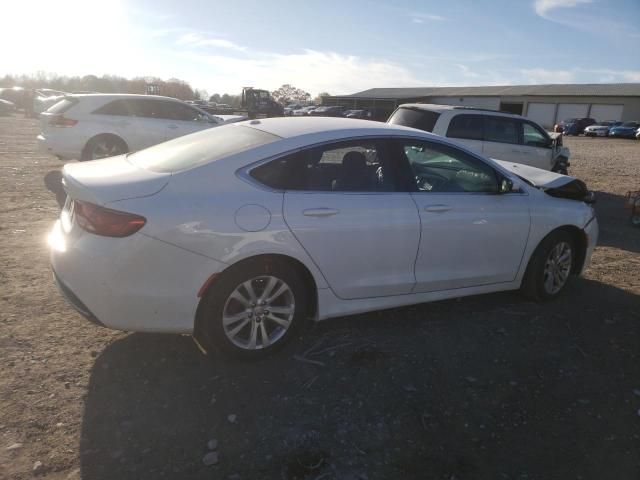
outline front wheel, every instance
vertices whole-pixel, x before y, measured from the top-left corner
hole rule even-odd
[[[549,300],[556,297],[563,291],[570,279],[575,257],[575,247],[570,234],[564,231],[557,231],[551,233],[543,240],[535,251],[531,258],[522,283],[522,290],[524,294],[535,300]]]
[[[198,325],[198,340],[204,343],[206,349],[214,347],[233,356],[250,359],[266,355],[282,347],[291,338],[304,322],[309,306],[309,293],[304,281],[295,269],[285,263],[260,261],[234,267],[230,271],[222,274],[205,296],[201,310]]]

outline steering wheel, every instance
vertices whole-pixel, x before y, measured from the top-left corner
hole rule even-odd
[[[443,187],[449,183],[449,179],[444,176],[430,172],[428,173],[422,173],[416,176],[416,180],[419,190],[424,191],[439,191]]]

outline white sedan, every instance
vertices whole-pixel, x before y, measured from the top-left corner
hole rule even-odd
[[[279,348],[309,317],[315,320],[442,299],[522,288],[530,297],[543,300],[558,296],[572,276],[587,268],[599,230],[586,186],[580,180],[523,165],[490,160],[440,137],[410,128],[361,120],[326,118],[272,118],[231,124],[193,134],[128,155],[91,162],[68,164],[63,169],[64,185],[69,198],[49,237],[52,267],[58,287],[76,309],[98,324],[119,330],[191,333],[201,346],[252,358]]]

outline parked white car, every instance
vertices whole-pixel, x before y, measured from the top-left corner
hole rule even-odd
[[[412,127],[450,138],[472,150],[491,158],[519,163],[560,173],[566,174],[569,166],[570,150],[562,145],[562,134],[548,133],[538,124],[522,116],[497,111],[455,106],[419,104],[404,104],[398,107],[388,119],[388,123]]]
[[[305,116],[309,115],[309,113],[319,107],[314,105],[312,106],[306,106],[292,112],[292,116]]]
[[[147,95],[103,94],[67,95],[41,115],[41,132],[37,139],[41,150],[57,156],[62,159],[92,160],[135,151],[194,132],[246,119],[242,116],[229,115],[221,116],[211,115],[194,106],[173,98]]]
[[[587,188],[580,180],[520,164],[493,161],[440,137],[414,129],[363,120],[306,117],[261,119],[232,124],[189,135],[133,154],[91,162],[66,164],[63,169],[64,185],[68,195],[64,209],[49,236],[53,272],[60,289],[75,308],[96,323],[120,330],[191,333],[206,350],[214,346],[237,355],[254,356],[269,352],[289,339],[307,317],[321,319],[430,301],[521,288],[534,299],[556,298],[571,276],[587,268],[599,231]]]

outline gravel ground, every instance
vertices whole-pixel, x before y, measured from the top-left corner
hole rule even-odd
[[[532,304],[516,293],[501,293],[366,314],[312,325],[305,335],[276,356],[254,364],[201,356],[188,336],[119,333],[91,325],[67,306],[52,284],[44,238],[58,211],[54,196],[44,187],[44,175],[61,167],[59,161],[36,152],[37,121],[17,117],[0,118],[0,478],[95,479],[455,479],[640,479],[640,230],[632,228],[622,204],[625,191],[640,188],[640,142],[607,139],[567,138],[573,154],[571,172],[597,191],[601,238],[588,273],[569,287],[564,296],[551,304]],[[293,358],[302,354],[318,363],[303,363]]]

